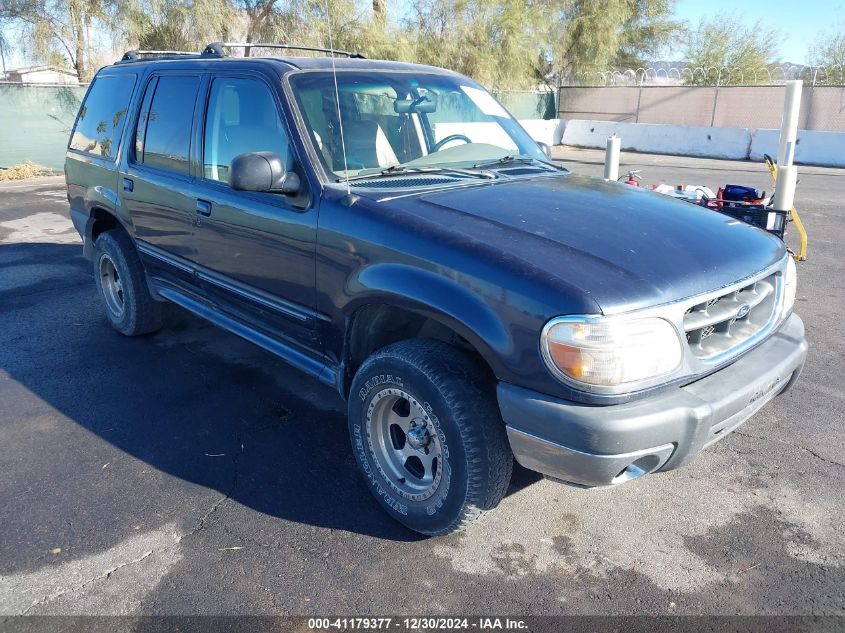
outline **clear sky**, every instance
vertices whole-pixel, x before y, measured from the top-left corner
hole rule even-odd
[[[708,18],[721,11],[742,15],[745,22],[752,23],[759,19],[767,25],[780,31],[783,38],[779,46],[781,61],[795,63],[806,63],[807,52],[817,34],[838,24],[841,28],[845,28],[845,0],[677,0],[676,13],[678,17],[696,24],[703,18]]]

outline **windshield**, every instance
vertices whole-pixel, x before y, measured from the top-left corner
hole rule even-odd
[[[340,119],[332,72],[309,71],[291,76],[290,83],[313,145],[328,174],[339,179],[371,173],[376,174],[390,168],[424,169],[469,167],[505,158],[546,160],[545,155],[521,127],[489,93],[466,78],[434,74],[380,71],[372,72],[356,72],[342,71],[337,73]],[[340,132],[342,126],[346,152],[345,161]]]

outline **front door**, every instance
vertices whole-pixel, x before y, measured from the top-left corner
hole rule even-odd
[[[318,210],[306,194],[291,197],[286,195],[237,191],[228,186],[228,171],[233,157],[246,152],[272,151],[284,158],[289,169],[294,167],[287,130],[281,117],[277,97],[268,83],[258,76],[217,75],[208,83],[201,151],[202,174],[197,182],[197,215],[194,229],[200,278],[206,293],[230,313],[306,352],[313,352],[315,324],[315,247]]]

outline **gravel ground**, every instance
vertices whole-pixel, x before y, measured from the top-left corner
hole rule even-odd
[[[343,404],[334,393],[258,349],[175,308],[159,335],[129,340],[110,330],[96,295],[90,267],[68,220],[62,179],[50,178],[0,185],[0,447],[0,614],[690,614],[845,614],[845,547],[843,543],[845,462],[845,345],[844,170],[802,168],[797,204],[811,237],[810,258],[800,266],[797,310],[805,320],[811,351],[800,383],[687,467],[612,489],[581,490],[542,480],[520,469],[502,506],[463,534],[425,540],[387,519],[358,478],[346,434]],[[643,168],[644,181],[717,185],[728,182],[772,188],[766,168],[753,163],[625,154],[622,169]],[[571,151],[557,155],[575,172],[600,175],[601,152]]]

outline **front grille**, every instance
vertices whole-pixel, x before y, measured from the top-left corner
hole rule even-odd
[[[693,354],[700,359],[709,359],[732,350],[764,330],[776,318],[778,274],[773,274],[741,288],[692,306],[684,313],[683,324],[689,346]]]

